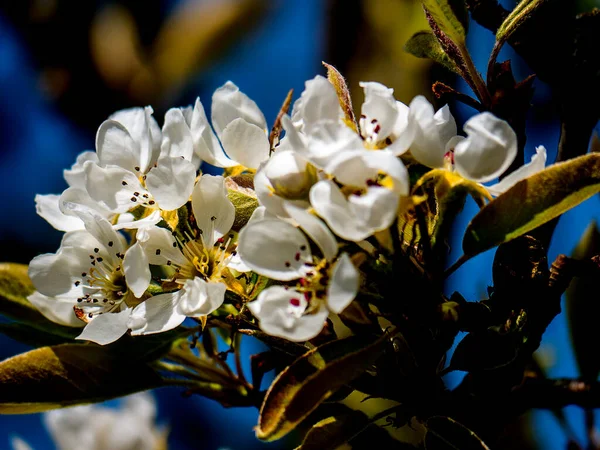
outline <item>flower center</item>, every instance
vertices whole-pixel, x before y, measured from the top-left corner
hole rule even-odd
[[[236,253],[237,243],[237,237],[235,233],[231,232],[227,236],[217,239],[213,245],[208,245],[204,238],[204,234],[200,232],[199,237],[195,238],[186,233],[187,241],[175,236],[176,244],[187,261],[185,265],[180,265],[173,263],[169,264],[175,266],[176,276],[176,281],[180,283],[187,279],[192,279],[198,276],[207,281],[211,279],[221,281],[223,271],[231,259]]]
[[[308,305],[304,314],[310,314],[319,310],[320,303],[324,301],[327,294],[327,289],[330,279],[330,271],[331,265],[327,260],[323,259],[315,265],[308,263],[305,265],[312,266],[304,278],[299,279],[295,289],[299,292],[302,293]],[[294,306],[300,306],[300,300],[293,297],[289,302]],[[295,300],[297,304],[293,303]]]
[[[99,256],[100,248],[94,248],[92,253],[90,253],[90,266],[87,271],[81,273],[81,280],[75,281],[75,286],[82,286],[85,294],[81,297],[77,298],[77,305],[74,306],[74,311],[77,317],[87,323],[91,321],[95,316],[109,312],[117,312],[121,309],[121,304],[130,298],[135,299],[128,289],[123,271],[122,262],[125,255],[117,251],[117,265],[108,261],[103,257]],[[112,241],[107,244],[112,247]]]

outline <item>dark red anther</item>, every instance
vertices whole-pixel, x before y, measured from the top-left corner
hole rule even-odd
[[[290,304],[295,307],[299,307],[301,303],[300,299],[296,298],[292,298],[291,300],[290,298]]]

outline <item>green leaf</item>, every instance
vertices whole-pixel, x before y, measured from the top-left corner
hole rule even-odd
[[[27,301],[27,297],[35,290],[28,276],[28,268],[26,265],[14,263],[0,263],[0,311],[8,317],[19,320],[21,318],[35,321],[41,315],[31,303]]]
[[[598,280],[591,277],[575,277],[571,282],[566,292],[566,307],[571,339],[581,378],[590,381],[595,381],[600,373],[600,359],[597,353],[597,348],[600,343],[600,331],[597,325],[598,318],[600,314],[600,303],[597,297],[600,286]],[[594,220],[587,228],[571,256],[576,259],[587,259],[600,253],[600,231]]]
[[[369,419],[367,415],[361,411],[353,410],[347,414],[340,416],[325,418],[317,423],[309,430],[300,446],[295,450],[333,450],[346,443],[356,435],[369,424]]]
[[[563,162],[555,164],[518,183],[483,208],[472,220],[468,226],[462,244],[465,257],[471,257],[505,242],[525,234],[564,213],[600,191],[600,154],[593,153],[585,155]]]
[[[387,335],[385,335],[375,341],[365,342],[365,338],[356,336],[330,342],[311,350],[303,355],[278,375],[267,392],[261,409],[256,434],[259,439],[269,441],[279,439],[292,430],[324,401],[332,395],[337,389],[350,382],[363,373],[373,364],[384,351]]]
[[[489,448],[475,433],[449,417],[435,416],[428,419],[425,425],[427,429],[425,437],[425,450],[489,450]]]
[[[468,27],[469,17],[465,1],[463,0],[421,0],[426,11],[431,17],[439,29],[446,35],[456,44],[461,47],[464,47]]]
[[[496,34],[496,40],[500,42],[506,42],[514,32],[518,30],[527,20],[529,20],[538,8],[548,0],[521,0],[498,28]]]
[[[419,31],[412,36],[406,43],[404,46],[405,51],[419,58],[427,58],[442,65],[449,70],[458,74],[460,74],[460,72],[450,57],[445,53],[437,39],[431,31]]]
[[[30,346],[33,347],[41,347],[61,344],[74,341],[74,338],[82,331],[79,329],[68,329],[73,331],[72,337],[66,337],[62,335],[51,333],[29,325],[14,322],[12,323],[0,323],[0,332],[10,338]]]
[[[148,365],[129,358],[118,357],[103,347],[89,344],[66,344],[36,349],[10,358],[0,363],[0,414],[19,414],[39,412],[68,406],[98,402],[145,390],[156,388],[168,384]]]

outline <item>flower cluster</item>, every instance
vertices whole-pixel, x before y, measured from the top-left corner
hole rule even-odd
[[[79,338],[107,345],[127,333],[139,335],[163,332],[179,326],[188,316],[202,321],[229,303],[241,313],[251,312],[263,332],[294,341],[306,341],[319,335],[329,315],[342,313],[356,297],[364,283],[361,267],[369,257],[377,262],[380,256],[375,244],[395,223],[412,188],[407,165],[452,172],[472,183],[485,183],[502,176],[517,155],[517,137],[508,124],[489,113],[476,114],[463,126],[467,137],[458,135],[455,121],[447,106],[437,111],[424,97],[416,97],[408,106],[394,99],[393,90],[375,82],[361,83],[365,96],[358,123],[348,116],[333,84],[319,75],[309,82],[289,115],[281,115],[269,136],[266,119],[256,104],[229,81],[213,94],[210,124],[199,98],[193,107],[169,109],[160,128],[150,107],[119,111],[102,123],[96,135],[96,151],[83,152],[70,170],[63,172],[69,186],[61,195],[38,195],[36,199],[38,213],[56,228],[65,232],[59,251],[34,258],[28,272],[37,290],[29,299],[47,318],[64,325],[83,328]],[[492,186],[482,187],[490,198],[545,166],[545,150],[541,146],[531,162]],[[224,169],[219,177],[201,172],[202,163]]]

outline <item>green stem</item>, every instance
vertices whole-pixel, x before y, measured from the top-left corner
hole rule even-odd
[[[475,92],[483,105],[488,109],[491,107],[491,98],[485,82],[477,70],[474,63],[471,58],[470,54],[465,45],[457,45],[458,48],[461,54],[469,76],[470,76]]]

